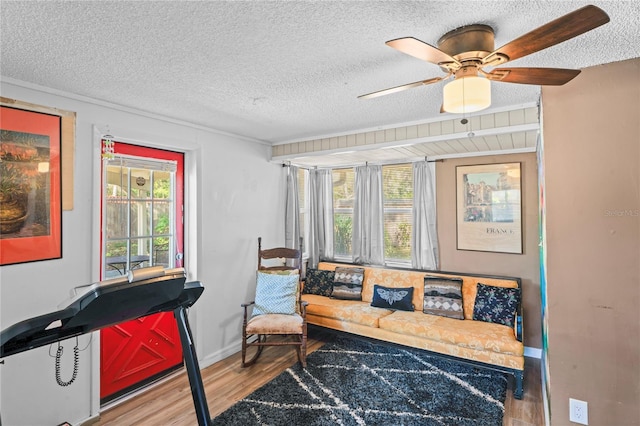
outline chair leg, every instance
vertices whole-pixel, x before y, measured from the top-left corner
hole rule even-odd
[[[246,341],[247,337],[246,337],[243,332],[242,346],[241,355],[241,367],[245,367],[245,362],[247,347],[247,343]]]
[[[242,357],[241,367],[244,368],[253,365],[261,354],[265,346],[259,345],[255,345],[247,343],[246,338],[243,338]],[[256,352],[254,355],[249,361],[245,361],[246,357],[247,347],[249,346],[257,346]],[[266,335],[258,335],[257,343],[261,344],[267,341]]]
[[[303,368],[306,368],[307,364],[306,359],[306,353],[307,337],[306,335],[302,335],[301,340],[301,345],[299,348],[298,354],[299,356],[299,360]]]

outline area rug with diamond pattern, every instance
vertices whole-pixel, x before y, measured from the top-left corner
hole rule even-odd
[[[309,356],[307,369],[302,369],[298,363],[212,420],[215,425],[447,425],[502,425],[507,385],[507,374],[476,367],[439,357],[425,351],[341,336],[337,336]]]

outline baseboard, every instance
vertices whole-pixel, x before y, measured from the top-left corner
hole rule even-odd
[[[528,347],[525,346],[524,351],[524,356],[527,357],[532,358],[541,359],[542,351],[541,349]]]
[[[94,415],[84,420],[79,423],[80,426],[90,426],[97,423],[100,419],[100,415]]]
[[[199,366],[201,370],[234,354],[239,352],[241,349],[241,341],[237,341],[213,353],[208,355],[199,361]]]

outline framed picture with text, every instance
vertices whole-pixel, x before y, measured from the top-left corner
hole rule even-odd
[[[456,166],[456,180],[457,250],[481,251],[522,254],[522,218],[521,195],[521,162],[463,166]]]
[[[61,116],[2,106],[0,110],[0,265],[62,258],[61,217],[62,206],[61,195]]]

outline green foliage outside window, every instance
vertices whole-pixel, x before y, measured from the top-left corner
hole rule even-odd
[[[413,202],[413,172],[411,164],[385,165],[382,169],[383,179],[383,193],[385,217],[384,228],[385,259],[408,261],[411,259],[412,210]]]
[[[355,182],[355,173],[353,168],[347,169],[336,169],[332,171],[333,187],[334,229],[334,254],[340,256],[350,256],[352,252],[353,218],[353,210]]]
[[[401,223],[397,225],[396,232],[389,232],[388,227],[385,227],[385,231],[384,235],[385,241],[385,258],[390,259],[411,260],[411,224],[407,223]]]
[[[334,217],[334,253],[337,255],[348,255],[352,253],[352,235],[353,227],[351,215],[341,214],[336,214]]]

